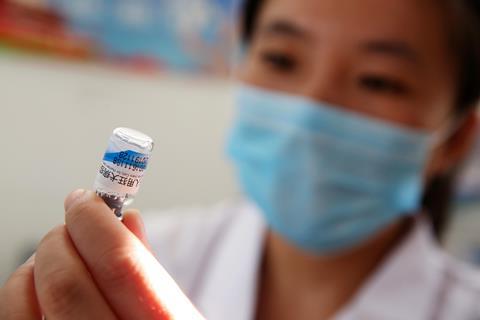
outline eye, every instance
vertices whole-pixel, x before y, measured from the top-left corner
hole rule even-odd
[[[269,65],[275,69],[279,71],[286,72],[294,70],[296,66],[296,62],[294,58],[286,54],[278,52],[265,52],[261,54],[261,58],[263,62]]]
[[[402,95],[408,93],[408,87],[402,82],[395,79],[383,76],[375,75],[368,75],[360,78],[359,82],[360,86],[370,91],[382,94],[387,94]]]

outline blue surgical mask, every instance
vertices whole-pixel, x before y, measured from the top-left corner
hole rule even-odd
[[[311,253],[322,255],[336,253],[359,245],[401,217],[419,212],[423,185],[422,178],[432,142],[432,135],[426,132],[406,128],[347,111],[343,108],[328,105],[304,98],[241,85],[236,92],[237,115],[228,145],[228,153],[235,164],[239,179],[245,193],[259,208],[271,228],[290,242]]]

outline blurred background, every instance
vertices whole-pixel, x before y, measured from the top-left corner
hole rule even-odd
[[[8,274],[34,250],[36,244],[49,229],[63,222],[63,199],[67,193],[77,188],[91,188],[110,133],[117,126],[127,126],[140,130],[154,137],[156,146],[149,170],[135,205],[147,213],[178,206],[208,205],[238,193],[231,170],[222,150],[233,112],[231,97],[233,83],[230,70],[235,58],[235,23],[240,0],[0,0],[0,169],[0,285],[5,281]],[[463,259],[480,265],[480,140],[465,167],[457,193],[454,218],[445,245],[451,253]]]

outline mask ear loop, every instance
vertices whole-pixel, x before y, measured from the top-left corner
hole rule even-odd
[[[430,145],[432,150],[439,148],[443,143],[447,141],[455,135],[460,129],[464,124],[467,118],[465,114],[457,117],[448,125],[436,131],[432,135]]]

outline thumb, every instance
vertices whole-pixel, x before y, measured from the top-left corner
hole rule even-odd
[[[124,212],[123,223],[143,244],[150,252],[151,250],[146,234],[144,224],[139,211],[134,209],[131,209]]]

